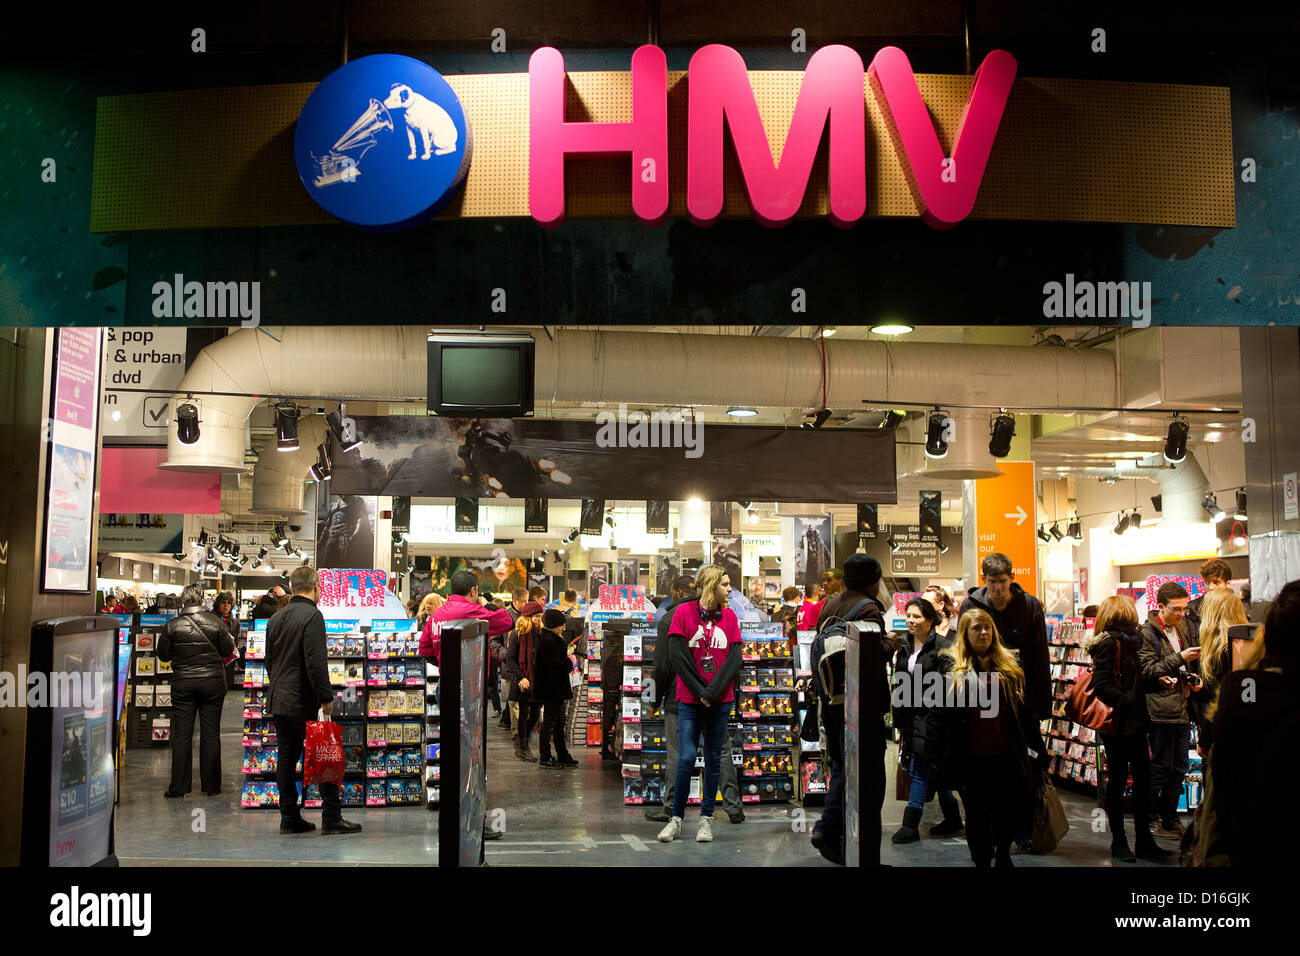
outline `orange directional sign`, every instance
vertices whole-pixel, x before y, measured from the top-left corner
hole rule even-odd
[[[989,553],[1001,552],[1010,558],[1017,583],[1029,594],[1036,594],[1037,550],[1035,507],[1035,479],[1033,462],[999,461],[998,466],[1003,474],[997,477],[975,480],[976,534],[978,549],[977,566]]]

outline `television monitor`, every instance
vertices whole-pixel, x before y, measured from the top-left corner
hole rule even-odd
[[[444,416],[509,418],[531,415],[534,409],[535,342],[529,333],[480,333],[430,332],[427,338],[427,409],[430,413]]]

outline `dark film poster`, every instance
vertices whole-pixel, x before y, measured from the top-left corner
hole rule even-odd
[[[942,496],[941,492],[922,490],[919,494],[920,501],[919,508],[919,519],[920,539],[922,543],[939,543],[941,536],[941,516]]]
[[[349,494],[345,495],[319,494],[316,551],[316,567],[326,569],[373,568],[376,560],[374,527],[376,502],[374,497]]]
[[[724,534],[726,535],[714,535],[710,563],[724,568],[734,589],[740,589],[742,585],[742,537],[738,535]]]
[[[793,536],[789,544],[791,551],[786,558],[793,563],[796,585],[821,582],[825,571],[834,566],[833,543],[833,520],[830,514],[823,516],[793,517]]]
[[[731,503],[727,501],[712,501],[710,505],[710,535],[726,535],[732,532],[731,516]]]
[[[473,497],[456,497],[455,502],[455,531],[460,532],[474,532],[478,530],[479,512],[479,506],[478,499]]]
[[[336,493],[494,498],[605,499],[704,500],[811,501],[895,503],[896,495],[894,434],[888,429],[839,429],[815,430],[704,424],[694,458],[682,447],[607,447],[598,441],[599,426],[592,422],[485,419],[477,429],[464,419],[403,416],[353,416],[361,447],[335,459],[332,483]],[[834,461],[835,468],[808,468],[809,461]]]
[[[549,515],[548,500],[544,498],[527,498],[524,503],[524,520],[526,533],[545,533],[549,531]]]
[[[597,535],[602,534],[604,527],[604,517],[605,503],[604,499],[583,499],[581,503],[581,509],[580,532],[585,535]]]
[[[877,535],[879,526],[878,517],[878,505],[859,503],[857,507],[858,538],[873,538]]]
[[[662,595],[668,594],[675,579],[682,574],[682,566],[681,553],[679,549],[660,549],[654,557],[653,570],[653,586],[656,593]]]
[[[647,534],[668,534],[670,529],[670,519],[669,500],[647,500],[645,504],[646,508],[646,528]]]
[[[635,557],[620,557],[617,561],[617,585],[638,585],[639,567],[639,560]]]
[[[604,586],[609,584],[609,565],[605,563],[593,563],[589,570],[586,584],[588,597],[592,600],[598,600],[600,587]]]

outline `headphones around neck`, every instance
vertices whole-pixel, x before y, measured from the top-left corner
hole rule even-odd
[[[702,604],[697,602],[697,604],[702,622],[706,622],[711,619],[717,622],[721,622],[723,608],[721,607],[713,611],[709,611],[704,608]]]

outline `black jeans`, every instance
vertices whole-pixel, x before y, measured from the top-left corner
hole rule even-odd
[[[1177,821],[1179,799],[1182,793],[1185,777],[1189,768],[1190,724],[1155,724],[1148,725],[1147,736],[1151,754],[1150,773],[1151,812],[1157,816],[1162,824],[1169,824]]]
[[[544,761],[552,758],[551,745],[553,740],[555,749],[555,758],[562,761],[571,758],[565,742],[565,727],[564,716],[568,699],[558,698],[546,701],[541,705],[544,709],[539,738],[539,756]],[[534,707],[538,706],[535,702]]]
[[[282,821],[293,821],[301,819],[301,811],[297,800],[296,783],[300,778],[295,769],[304,751],[306,728],[306,719],[276,715],[272,717],[277,734],[278,750],[277,782],[279,793],[279,805]],[[322,800],[322,822],[338,821],[341,817],[341,804],[338,784],[321,783],[319,787]]]
[[[1149,834],[1150,804],[1150,768],[1146,733],[1140,730],[1135,733],[1121,736],[1101,735],[1107,763],[1107,779],[1105,795],[1108,822],[1112,835],[1112,847],[1126,842],[1124,823],[1124,796],[1130,767],[1133,779],[1132,802],[1136,836],[1139,841]]]
[[[173,680],[172,697],[174,709],[174,725],[172,729],[172,760],[169,790],[175,794],[189,794],[192,789],[192,747],[195,718],[197,713],[201,730],[200,753],[200,772],[201,790],[205,793],[220,792],[222,785],[220,750],[220,722],[226,691],[225,675],[198,680],[186,679]]]
[[[491,701],[494,711],[499,713],[501,709],[499,686],[500,680],[500,662],[493,656],[490,660],[490,669],[485,691],[487,699]]]
[[[613,735],[621,732],[621,695],[617,692],[604,690],[602,699],[601,754],[613,753]]]
[[[845,835],[844,801],[845,783],[844,740],[845,718],[843,705],[828,704],[822,701],[821,712],[827,740],[829,769],[830,769],[822,817],[814,826],[814,830],[823,832],[831,845],[842,854]],[[864,845],[867,843],[864,833]]]
[[[999,862],[1010,862],[1009,849],[1012,842],[1025,827],[1025,816],[1030,808],[1029,797],[1015,759],[1011,757],[971,758],[960,793],[966,814],[966,835],[971,857],[976,866],[988,866],[996,854]]]

